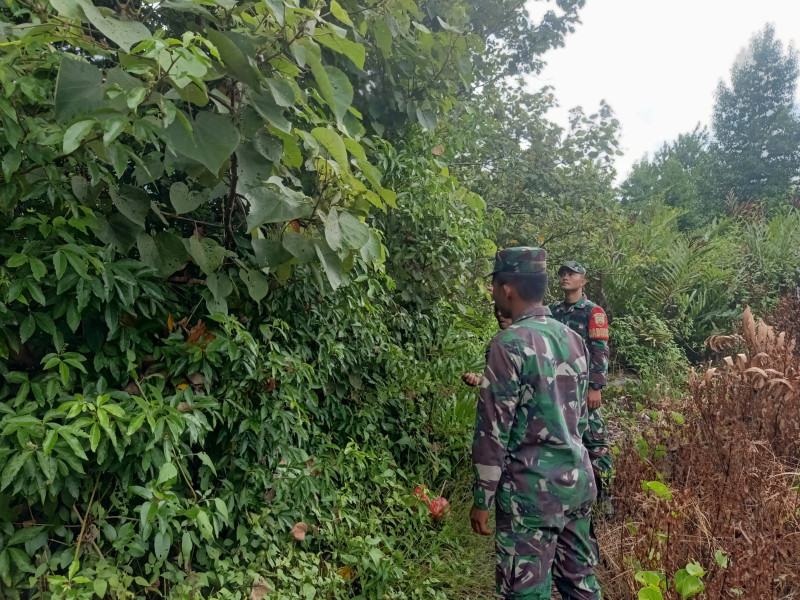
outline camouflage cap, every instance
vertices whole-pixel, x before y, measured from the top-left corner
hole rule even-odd
[[[496,254],[494,268],[490,275],[498,273],[542,273],[546,271],[546,251],[540,247],[512,247],[499,250]]]
[[[575,261],[564,261],[559,268],[559,272],[565,269],[569,270],[573,272],[585,275],[586,273],[586,268],[582,264]]]

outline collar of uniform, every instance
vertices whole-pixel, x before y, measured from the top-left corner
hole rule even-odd
[[[548,306],[535,306],[526,310],[517,317],[514,321],[514,323],[518,322],[523,319],[531,317],[551,316],[551,312]]]
[[[573,304],[566,304],[565,302],[565,308],[566,306],[567,310],[571,310],[577,308],[583,308],[587,302],[587,298],[585,294],[575,303]]]

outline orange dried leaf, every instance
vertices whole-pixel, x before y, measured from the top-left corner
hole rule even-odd
[[[348,580],[352,579],[354,574],[354,570],[349,566],[345,566],[338,569],[337,574],[344,579]]]
[[[180,384],[175,388],[179,391],[182,391],[186,389],[188,386],[188,384],[184,383]]]
[[[206,333],[206,329],[205,324],[200,320],[196,325],[191,328],[187,340],[188,343],[197,345],[198,342],[202,336]]]
[[[308,526],[306,523],[301,521],[294,525],[290,532],[293,537],[298,541],[302,541],[305,539]]]
[[[167,323],[168,329],[171,333],[174,329],[175,323],[172,315],[170,314],[169,313]]]

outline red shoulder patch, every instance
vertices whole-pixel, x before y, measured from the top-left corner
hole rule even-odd
[[[589,323],[589,338],[597,340],[609,340],[609,331],[607,317],[603,309],[599,307],[594,307],[591,313]]]

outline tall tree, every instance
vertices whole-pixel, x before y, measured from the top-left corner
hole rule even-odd
[[[796,86],[798,75],[798,55],[791,45],[785,52],[782,42],[776,38],[774,28],[769,25],[752,38],[747,48],[742,51],[731,71],[731,85],[720,82],[717,91],[713,119],[713,129],[719,156],[718,160],[722,186],[719,201],[731,190],[739,200],[763,200],[773,205],[780,202],[791,187],[800,167],[800,122],[794,108]]]
[[[714,186],[715,157],[711,147],[710,135],[707,129],[698,125],[692,132],[679,135],[678,139],[670,143],[665,143],[651,158],[646,157],[634,164],[632,171],[620,187],[620,197],[623,205],[635,210],[645,209],[653,205],[662,204],[684,210],[678,221],[680,230],[692,229],[707,224],[720,214],[720,208],[715,201],[718,191]]]

